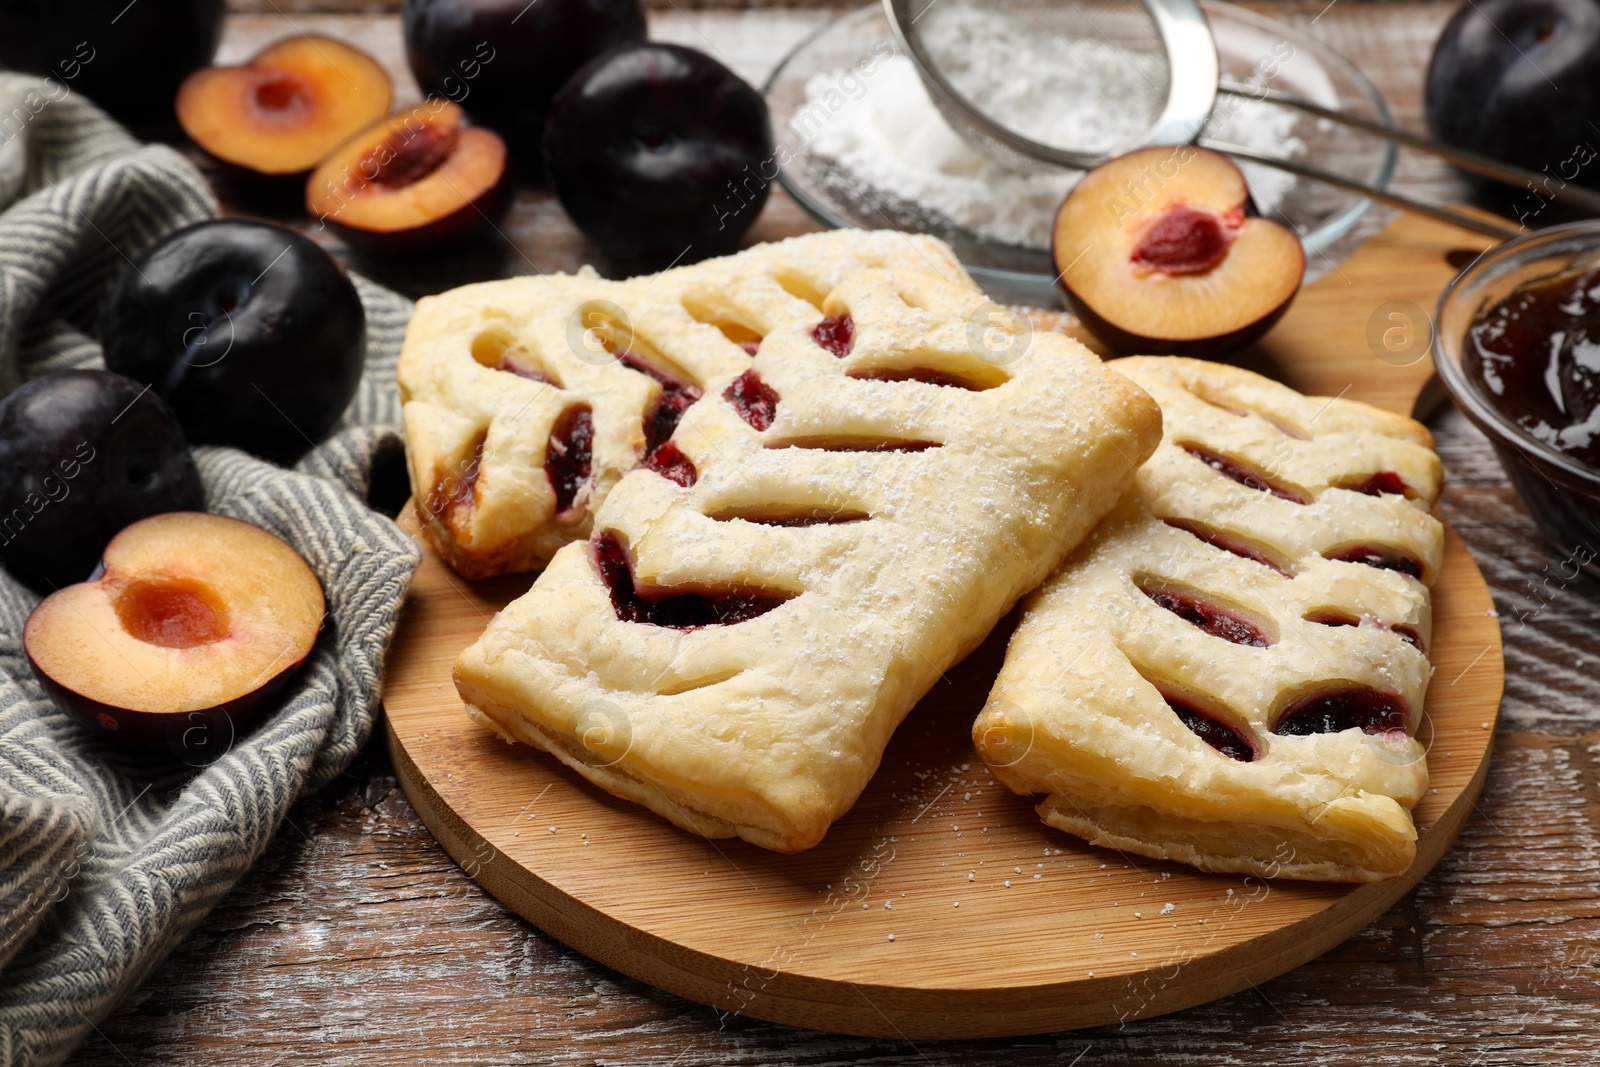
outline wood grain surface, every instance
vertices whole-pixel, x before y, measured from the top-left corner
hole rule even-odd
[[[1265,1067],[1307,1064],[1487,1067],[1600,1063],[1600,585],[1572,573],[1572,546],[1546,546],[1510,489],[1484,438],[1447,408],[1431,420],[1449,479],[1439,507],[1468,545],[1493,590],[1505,642],[1506,692],[1486,789],[1457,844],[1414,890],[1350,940],[1283,976],[1204,1006],[1142,1022],[1016,1039],[933,1042],[860,1038],[783,1027],[700,1007],[598,965],[523,921],[478,887],[436,843],[401,793],[380,742],[333,784],[298,805],[260,863],[80,1051],[72,1062],[96,1066],[161,1064],[254,1067],[311,1062],[347,1067],[396,1064],[711,1065],[1103,1067]],[[1340,49],[1380,87],[1401,124],[1420,131],[1420,78],[1433,42],[1453,3],[1284,2],[1250,5],[1303,26]],[[757,12],[670,10],[653,22],[659,36],[716,47],[755,79],[821,14],[782,9]],[[527,189],[505,228],[511,245],[483,258],[476,276],[571,267],[594,254],[541,191]],[[404,71],[398,26],[392,18],[298,13],[281,0],[262,0],[266,15],[231,18],[224,43],[235,57],[294,30],[358,34],[396,71]],[[1416,195],[1458,200],[1466,191],[1447,168],[1403,152],[1395,184]],[[775,193],[755,235],[764,239],[812,228],[797,206]],[[389,273],[418,293],[429,289],[427,271],[390,263]],[[433,289],[459,281],[467,268],[441,264]],[[1358,236],[1376,232],[1376,213]]]

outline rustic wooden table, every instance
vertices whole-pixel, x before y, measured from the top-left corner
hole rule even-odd
[[[1433,420],[1450,482],[1441,507],[1471,547],[1494,591],[1506,642],[1507,690],[1494,765],[1477,814],[1441,865],[1389,913],[1338,949],[1259,988],[1172,1016],[1111,1028],[999,1041],[942,1043],[857,1039],[728,1017],[657,991],[593,963],[520,920],[483,892],[435,844],[399,790],[379,741],[334,785],[301,803],[254,871],[76,1056],[77,1064],[393,1064],[1080,1064],[1097,1066],[1163,1064],[1563,1064],[1600,1062],[1600,626],[1600,583],[1567,576],[1562,553],[1541,543],[1481,436],[1452,411]],[[1257,8],[1312,30],[1349,56],[1382,89],[1403,126],[1420,129],[1420,73],[1451,4],[1275,0]],[[395,264],[356,262],[355,267],[414,294],[478,277],[576,267],[594,254],[543,192],[524,190],[506,230],[509,244],[470,262],[431,264],[426,274]],[[717,51],[755,82],[828,11],[766,6],[758,10],[686,9],[669,0],[651,21],[655,36]],[[337,0],[344,13],[327,13],[328,0],[246,0],[249,10],[230,18],[223,55],[236,59],[286,31],[326,32],[355,39],[405,78],[398,20],[382,0]],[[1404,157],[1395,184],[1420,195],[1460,196],[1453,177],[1435,164]],[[764,240],[815,228],[798,207],[777,192],[752,236]]]

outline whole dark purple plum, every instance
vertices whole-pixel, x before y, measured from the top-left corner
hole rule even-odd
[[[285,227],[244,220],[223,219],[198,223],[170,234],[139,254],[112,291],[100,330],[107,368],[152,386],[175,411],[191,443],[232,445],[279,463],[292,462],[328,433],[353,398],[365,363],[365,313],[353,283],[331,256],[313,241]]]
[[[50,76],[68,91],[81,92],[117,118],[136,125],[171,124],[174,120],[174,101],[179,85],[189,73],[211,62],[220,39],[225,0],[162,0],[130,4],[125,0],[5,0],[0,3],[0,67]]]
[[[776,173],[774,141],[767,107],[760,93],[718,61],[693,49],[669,43],[623,45],[589,62],[565,84],[553,102],[544,137],[544,165],[557,194],[573,221],[620,263],[633,269],[652,270],[731,251],[761,211]]]
[[[423,91],[454,100],[476,119],[502,134],[514,155],[535,159],[550,100],[570,75],[591,58],[621,43],[644,39],[647,25],[639,0],[425,0],[405,0],[403,22],[409,64]]]
[[[201,509],[204,499],[197,470],[176,417],[154,392],[123,376],[93,369],[52,373],[26,383],[0,402],[0,562],[20,581],[41,593],[88,578],[106,545],[124,526],[157,513]]]
[[[1600,111],[1600,4],[1592,0],[1469,0],[1456,11],[1441,33],[1427,71],[1424,96],[1427,125],[1438,140],[1548,175],[1553,186],[1569,182],[1600,188],[1600,136],[1590,123]],[[1547,194],[1528,203],[1549,199]]]

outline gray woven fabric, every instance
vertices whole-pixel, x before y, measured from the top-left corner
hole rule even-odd
[[[414,543],[363,503],[374,455],[401,446],[394,368],[410,304],[393,293],[357,279],[368,320],[368,364],[358,397],[335,432],[290,472],[225,448],[197,451],[209,510],[253,522],[283,537],[305,557],[325,587],[328,615],[318,645],[277,710],[248,736],[193,739],[163,757],[135,756],[113,751],[50,704],[28,671],[21,644],[24,621],[37,598],[0,571],[0,1065],[58,1064],[230,889],[264,848],[297,798],[323,785],[347,766],[371,733],[378,707],[382,661],[419,554]],[[142,146],[87,102],[33,79],[0,74],[0,394],[46,370],[98,365],[97,320],[106,292],[133,256],[156,238],[180,226],[216,214],[216,204],[198,172],[168,147]]]

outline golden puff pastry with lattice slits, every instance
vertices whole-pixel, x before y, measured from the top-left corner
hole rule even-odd
[[[1115,503],[1159,438],[1160,413],[1149,397],[1068,337],[1019,329],[997,338],[982,295],[923,270],[858,271],[832,291],[811,322],[769,331],[750,369],[715,382],[644,468],[624,476],[597,513],[592,539],[564,547],[526,595],[509,605],[456,661],[456,681],[469,713],[509,739],[546,749],[583,776],[699,835],[741,838],[786,853],[812,847],[865,788],[895,727],[945,670],[976,646],[1021,594],[1036,586]]]
[[[1123,852],[1189,863],[1204,870],[1323,880],[1368,881],[1399,874],[1413,862],[1416,835],[1410,812],[1429,783],[1424,748],[1415,738],[1430,674],[1430,587],[1442,565],[1442,526],[1429,512],[1441,488],[1441,468],[1427,431],[1414,421],[1353,402],[1309,397],[1240,369],[1187,359],[1138,357],[1108,364],[1150,392],[1164,410],[1164,441],[1139,473],[1135,488],[1057,574],[1029,600],[973,736],[980,754],[995,775],[1016,793],[1042,795],[1039,811],[1049,825]]]
[[[398,371],[415,508],[430,543],[457,571],[470,578],[541,568],[564,543],[589,536],[595,510],[615,483],[669,436],[683,412],[709,382],[745,371],[766,333],[816,322],[820,300],[848,273],[870,267],[908,267],[933,271],[957,286],[976,289],[947,246],[935,239],[889,232],[834,231],[758,246],[734,255],[623,282],[605,281],[592,272],[512,279],[471,285],[420,300],[407,331]]]

